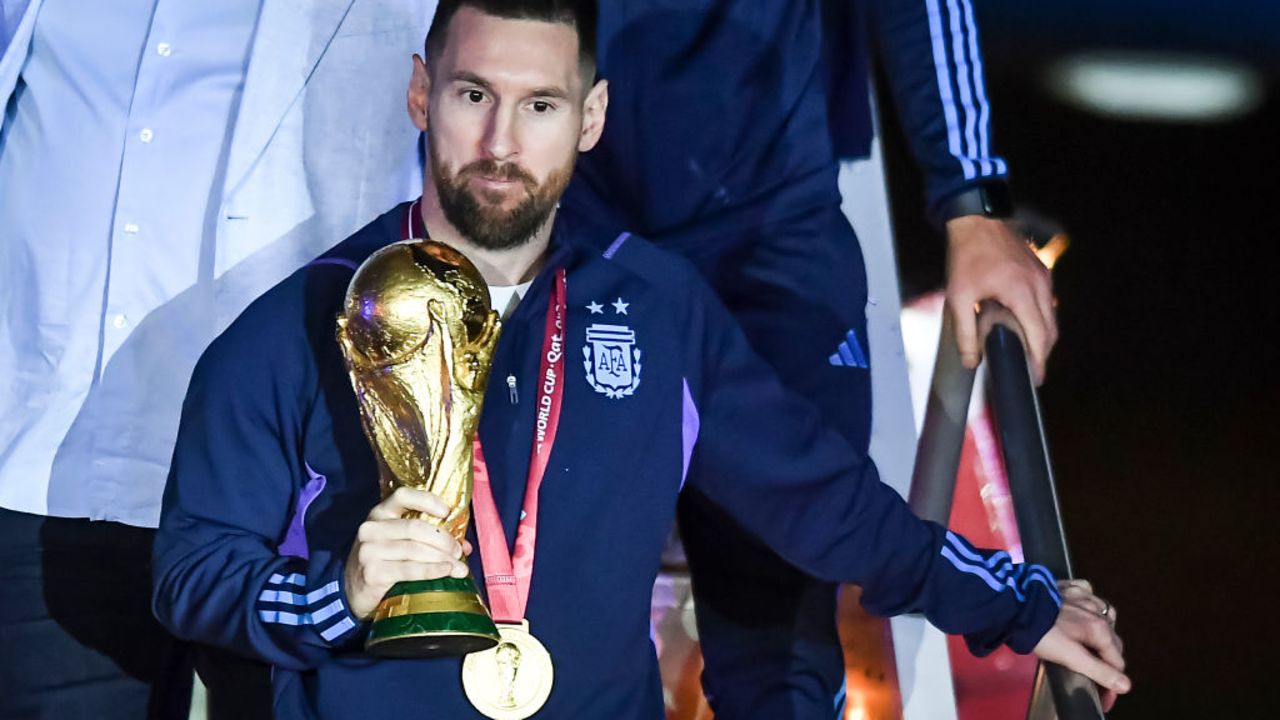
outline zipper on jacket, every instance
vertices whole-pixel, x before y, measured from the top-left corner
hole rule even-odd
[[[511,405],[518,404],[517,380],[514,374],[509,374],[506,379],[506,381],[509,391],[509,400]]]

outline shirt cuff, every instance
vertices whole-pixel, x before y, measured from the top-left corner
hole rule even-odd
[[[1044,566],[1033,564],[1014,565],[1013,579],[1020,592],[1016,612],[1008,625],[993,633],[966,635],[966,641],[971,651],[977,656],[985,656],[1003,643],[1019,654],[1029,654],[1053,626],[1057,619],[1061,606],[1061,600],[1053,575]]]

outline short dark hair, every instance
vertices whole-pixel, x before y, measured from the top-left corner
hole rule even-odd
[[[579,65],[589,84],[595,73],[598,7],[596,0],[439,0],[438,4],[426,41],[425,48],[429,64],[433,64],[442,54],[446,43],[448,28],[455,13],[464,6],[469,6],[485,14],[506,19],[532,20],[570,25],[576,30],[579,42]]]

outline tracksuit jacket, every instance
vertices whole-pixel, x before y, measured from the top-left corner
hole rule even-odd
[[[1006,162],[992,152],[990,107],[972,0],[612,0],[601,3],[597,49],[600,75],[610,82],[609,117],[599,146],[582,157],[565,202],[597,216],[613,215],[615,224],[688,256],[721,253],[766,226],[772,234],[823,208],[838,207],[837,158],[869,155],[873,126],[867,92],[867,44],[877,45],[902,128],[924,173],[928,208],[934,216],[949,197],[978,183],[1007,177]]]
[[[964,633],[975,651],[988,652],[1002,643],[1029,652],[1055,620],[1060,601],[1046,569],[1012,563],[1007,553],[979,551],[943,528],[917,519],[894,491],[879,482],[872,461],[823,425],[810,405],[785,391],[701,278],[686,262],[624,232],[599,251],[598,228],[564,216],[557,220],[545,267],[506,323],[495,355],[480,426],[496,502],[509,544],[516,538],[535,422],[534,391],[553,269],[567,268],[566,367],[562,415],[541,491],[537,549],[526,619],[555,661],[555,685],[540,718],[662,718],[664,701],[649,624],[650,594],[680,492],[695,493],[722,509],[796,565],[820,578],[860,583],[864,607],[880,615],[920,611],[945,632]],[[377,249],[400,238],[403,205],[386,214],[261,297],[206,351],[195,371],[184,409],[155,549],[155,613],[176,635],[244,652],[273,664],[276,714],[284,718],[477,717],[460,688],[460,659],[377,660],[361,652],[367,625],[352,616],[344,600],[343,567],[357,528],[379,497],[377,471],[335,337],[335,322],[355,266]],[[627,382],[600,373],[593,345],[604,326],[624,352]],[[478,551],[469,558],[474,577],[483,578],[483,560]]]

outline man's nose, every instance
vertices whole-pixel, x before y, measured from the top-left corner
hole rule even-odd
[[[516,138],[516,116],[513,108],[504,104],[499,104],[494,110],[489,117],[485,135],[483,139],[483,151],[489,158],[500,161],[505,161],[513,159],[518,155],[518,144]]]

